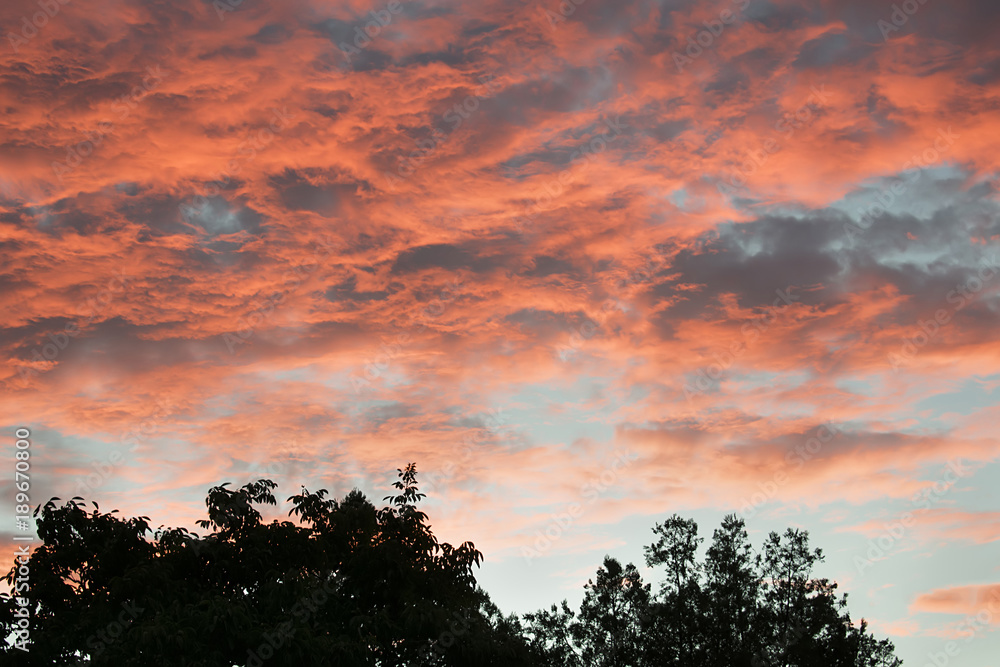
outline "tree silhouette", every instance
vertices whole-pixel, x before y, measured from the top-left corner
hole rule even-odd
[[[703,539],[697,536],[697,523],[674,514],[661,524],[656,524],[652,531],[659,539],[644,549],[646,564],[650,567],[664,566],[665,576],[654,602],[648,627],[649,640],[646,644],[647,660],[657,659],[668,660],[667,664],[704,664],[707,644],[703,637],[702,615],[698,612],[703,604],[703,594],[699,581],[700,567],[696,560],[697,551]]]
[[[783,536],[772,532],[764,544],[763,556],[756,554],[749,542],[743,519],[729,514],[714,533],[703,563],[696,560],[700,541],[696,522],[674,515],[652,529],[658,539],[645,550],[647,566],[664,568],[664,577],[655,596],[632,564],[624,566],[607,556],[594,581],[588,582],[579,614],[575,614],[563,600],[562,606],[525,615],[525,632],[532,648],[541,658],[541,664],[572,667],[596,665],[622,667],[897,667],[900,663],[889,640],[876,640],[867,630],[867,623],[853,624],[846,610],[846,596],[836,599],[836,583],[812,578],[812,567],[824,559],[820,550],[810,550],[807,531],[788,529]]]
[[[758,604],[762,584],[758,574],[761,562],[760,557],[754,554],[743,521],[732,515],[724,517],[720,527],[714,531],[712,542],[707,551],[704,568],[705,580],[705,597],[708,602],[703,611],[706,623],[707,665],[750,664],[753,656],[760,652],[766,632],[765,620]]]
[[[424,495],[417,492],[415,465],[400,470],[390,506],[378,511],[357,489],[340,501],[328,498],[325,490],[302,492],[287,499],[299,524],[288,521],[262,523],[259,505],[276,505],[272,480],[258,480],[233,491],[224,484],[208,490],[206,519],[197,524],[213,531],[202,538],[182,528],[150,531],[148,518],[122,519],[95,506],[90,513],[78,497],[58,507],[54,498],[36,512],[42,545],[29,558],[33,610],[30,654],[5,645],[3,663],[14,665],[286,665],[528,665],[528,649],[513,618],[504,618],[477,585],[473,573],[483,556],[469,541],[457,547],[437,541],[416,504]],[[0,622],[8,635],[16,626],[14,598],[6,594],[0,602]],[[17,568],[6,576],[12,583]]]
[[[579,621],[574,627],[574,635],[581,646],[584,664],[596,667],[620,667],[637,664],[642,652],[642,619],[647,615],[650,598],[650,586],[642,583],[641,576],[633,564],[624,567],[614,558],[606,557],[602,567],[597,570],[596,580],[587,581],[579,615]]]
[[[42,545],[30,555],[31,653],[8,644],[0,647],[4,664],[229,667],[328,665],[351,667],[509,666],[530,667],[896,667],[892,643],[872,637],[865,622],[853,623],[835,583],[813,577],[813,567],[824,559],[820,550],[810,548],[806,530],[770,534],[758,555],[749,542],[743,520],[730,514],[715,532],[701,563],[697,523],[675,514],[653,528],[656,541],[645,549],[646,564],[663,572],[655,593],[633,564],[607,557],[586,586],[578,613],[566,603],[520,617],[502,614],[476,582],[474,571],[484,557],[470,541],[455,547],[437,540],[419,503],[416,465],[401,467],[387,506],[379,510],[357,489],[338,500],[305,488],[289,497],[291,521],[264,523],[258,507],[277,504],[273,481],[262,479],[231,490],[226,483],[208,490],[204,537],[180,528],[150,530],[148,517],[123,518],[76,497],[60,506],[56,497],[35,511]],[[17,627],[15,597],[0,595],[0,625],[9,637]],[[5,577],[13,584],[19,562]]]
[[[537,656],[539,663],[553,667],[580,667],[584,665],[581,653],[574,638],[575,614],[564,599],[560,605],[552,605],[550,609],[524,614],[524,631],[533,654]]]

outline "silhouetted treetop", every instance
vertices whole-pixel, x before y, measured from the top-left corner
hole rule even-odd
[[[400,468],[386,507],[378,509],[356,488],[338,501],[324,489],[288,496],[290,521],[263,522],[259,507],[276,504],[274,482],[263,478],[232,490],[227,483],[208,489],[205,518],[196,523],[211,533],[201,536],[184,528],[150,528],[148,517],[123,518],[76,497],[59,506],[56,497],[35,511],[41,545],[28,558],[32,612],[30,653],[8,643],[0,649],[4,664],[229,667],[328,665],[376,667],[473,666],[635,667],[896,667],[892,643],[872,637],[865,622],[853,623],[835,583],[813,577],[813,567],[823,561],[822,551],[810,547],[806,530],[770,533],[759,553],[750,544],[743,520],[730,514],[715,531],[702,562],[697,523],[674,514],[652,528],[656,540],[645,548],[646,564],[663,574],[654,591],[635,567],[608,556],[586,584],[578,613],[564,603],[520,617],[502,614],[476,582],[474,571],[484,556],[468,540],[457,547],[438,541],[421,510],[416,465]],[[8,637],[18,629],[15,598],[0,595],[0,623]],[[5,580],[13,585],[19,564],[16,560]]]

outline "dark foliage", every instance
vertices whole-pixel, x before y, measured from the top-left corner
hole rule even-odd
[[[231,491],[226,483],[208,490],[206,519],[197,523],[211,533],[201,537],[182,528],[150,530],[148,517],[122,518],[76,498],[60,506],[53,500],[35,511],[43,544],[30,555],[31,652],[8,645],[0,647],[3,665],[227,666],[494,666],[619,667],[652,665],[758,667],[763,665],[890,667],[898,664],[889,641],[876,641],[862,624],[852,625],[832,582],[810,576],[822,553],[809,550],[807,533],[793,530],[770,536],[760,556],[749,545],[742,521],[728,516],[714,536],[704,563],[697,563],[699,540],[695,523],[675,516],[654,528],[658,540],[646,549],[647,565],[665,567],[664,579],[654,594],[631,563],[625,566],[609,556],[588,585],[578,614],[565,604],[522,617],[504,616],[477,585],[473,572],[483,556],[469,541],[457,547],[438,541],[420,510],[414,463],[401,470],[388,506],[378,511],[357,489],[339,501],[305,489],[287,499],[298,522],[264,522],[256,506],[277,504],[272,480],[260,480]],[[0,595],[0,625],[8,637],[17,629],[14,597]],[[14,585],[18,562],[6,577]]]
[[[674,515],[652,529],[658,540],[645,549],[647,566],[665,568],[659,590],[653,595],[632,564],[625,566],[607,556],[595,579],[589,582],[578,615],[565,603],[526,616],[523,631],[542,664],[563,667],[898,667],[900,663],[889,640],[877,640],[869,633],[865,621],[854,624],[846,610],[846,595],[837,599],[835,582],[812,578],[813,566],[824,559],[820,550],[809,550],[808,532],[789,529],[782,535],[771,533],[760,555],[750,546],[743,520],[730,514],[715,532],[702,564],[696,559],[701,539],[695,522]]]
[[[264,524],[254,505],[275,505],[273,481],[261,480],[232,491],[224,485],[210,489],[206,503],[209,517],[198,525],[214,531],[202,538],[181,528],[150,531],[147,517],[124,520],[95,506],[88,512],[82,498],[58,506],[51,500],[36,514],[43,545],[30,556],[30,594],[34,607],[30,654],[7,645],[1,663],[13,665],[218,666],[391,665],[526,665],[528,649],[517,633],[513,619],[504,618],[477,586],[472,571],[483,556],[469,541],[457,547],[436,540],[423,513],[416,509],[415,465],[401,469],[389,507],[378,510],[357,490],[340,501],[328,499],[326,490],[306,491],[288,498],[300,526],[287,521]],[[15,628],[14,601],[7,595],[0,602],[0,624],[8,635]]]

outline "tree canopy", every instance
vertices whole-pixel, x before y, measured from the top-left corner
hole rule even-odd
[[[873,638],[864,620],[855,624],[846,609],[846,596],[836,597],[837,583],[811,577],[813,566],[823,560],[821,549],[810,550],[807,531],[789,529],[782,535],[771,532],[759,555],[750,544],[743,519],[729,514],[715,532],[702,563],[697,557],[700,540],[696,522],[674,515],[653,528],[656,541],[645,548],[646,566],[664,569],[657,592],[643,582],[635,566],[606,557],[595,578],[588,582],[579,612],[575,614],[566,603],[526,615],[523,631],[544,665],[571,667],[895,667],[903,663],[894,656],[892,642]]]
[[[750,546],[742,520],[730,515],[715,533],[703,564],[697,561],[697,525],[675,515],[653,528],[657,540],[645,550],[647,566],[664,568],[663,580],[653,592],[635,566],[608,557],[588,584],[578,612],[566,603],[520,617],[502,614],[476,582],[474,571],[484,557],[470,541],[457,546],[437,541],[422,510],[414,463],[398,472],[387,506],[379,510],[357,489],[337,501],[323,489],[289,496],[291,520],[264,523],[258,507],[276,504],[274,481],[262,479],[231,490],[226,483],[208,490],[204,537],[183,528],[150,528],[148,517],[123,518],[76,497],[59,506],[54,498],[35,511],[42,545],[30,554],[31,643],[29,653],[9,642],[0,648],[6,665],[177,665],[214,667],[303,665],[376,666],[552,665],[561,667],[682,665],[891,667],[898,664],[889,641],[878,641],[846,614],[846,597],[835,598],[836,583],[812,578],[812,566],[823,559],[820,550],[810,550],[804,530],[771,535],[759,555]],[[18,628],[16,592],[0,595],[0,624],[9,638]],[[13,584],[19,564],[16,560],[5,580]]]

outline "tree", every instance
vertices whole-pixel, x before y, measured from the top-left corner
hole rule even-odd
[[[902,663],[893,656],[893,645],[887,640],[877,641],[867,633],[867,624],[863,619],[859,627],[854,624],[846,610],[848,596],[836,597],[837,584],[826,579],[812,579],[813,566],[825,560],[821,549],[810,550],[808,531],[789,528],[780,536],[772,531],[765,543],[760,573],[763,593],[762,620],[771,633],[763,647],[757,652],[755,664],[806,667],[855,667],[859,665],[891,667]]]
[[[698,523],[675,514],[652,529],[658,540],[644,549],[647,567],[665,566],[665,575],[651,609],[647,632],[649,639],[646,644],[647,660],[662,660],[661,664],[680,665],[704,665],[706,643],[702,636],[704,615],[699,611],[703,606],[703,593],[700,581],[700,567],[697,561],[697,551],[703,539],[698,536]]]
[[[548,665],[552,667],[584,667],[582,653],[574,640],[575,614],[569,607],[567,601],[563,600],[559,606],[553,604],[549,610],[542,610],[524,615],[524,632],[532,652],[538,657],[540,664]]]
[[[470,541],[456,546],[438,541],[421,509],[415,464],[400,469],[387,505],[379,510],[357,489],[339,500],[305,489],[287,498],[291,520],[264,523],[259,507],[276,504],[273,481],[262,479],[232,490],[227,483],[208,490],[202,537],[183,528],[150,528],[148,517],[123,518],[76,497],[60,506],[56,497],[35,510],[41,546],[11,569],[6,578],[13,585],[20,566],[30,571],[31,653],[10,644],[0,647],[4,664],[229,667],[328,665],[348,667],[662,667],[898,667],[891,642],[871,636],[864,621],[853,623],[834,582],[812,576],[823,552],[811,548],[806,530],[770,533],[759,556],[752,548],[742,519],[726,516],[700,562],[698,524],[675,514],[653,528],[657,540],[645,549],[646,563],[664,572],[655,595],[635,567],[608,556],[586,584],[578,613],[566,603],[520,617],[502,614],[476,582],[474,571],[484,557]],[[18,591],[0,596],[0,625],[8,637],[18,629]]]
[[[602,567],[597,570],[596,580],[589,580],[585,587],[585,593],[577,623],[572,628],[574,636],[582,648],[583,663],[595,667],[633,667],[639,664],[642,651],[643,619],[648,611],[650,599],[649,584],[644,584],[636,567],[630,563],[624,568],[616,559],[606,556]]]
[[[712,542],[707,551],[704,565],[705,581],[705,608],[707,656],[706,666],[750,665],[754,655],[760,652],[766,631],[759,607],[761,588],[759,573],[761,560],[753,551],[742,519],[732,514],[724,518],[720,527],[714,531]]]
[[[813,566],[823,560],[822,551],[810,549],[807,531],[789,529],[782,535],[771,533],[760,556],[750,544],[744,521],[733,514],[725,517],[714,533],[703,562],[697,561],[700,542],[696,523],[675,514],[652,529],[658,540],[645,548],[647,566],[664,568],[658,591],[654,596],[633,565],[624,566],[607,555],[595,578],[587,582],[579,613],[574,613],[565,600],[560,607],[525,615],[527,640],[542,664],[564,667],[666,667],[899,667],[889,640],[877,640],[868,632],[865,620],[854,624],[846,610],[847,598],[836,598],[836,583],[812,577]]]
[[[36,511],[42,545],[29,557],[33,610],[30,654],[8,645],[2,648],[6,664],[16,665],[274,665],[528,665],[529,650],[514,621],[501,615],[475,581],[473,570],[483,558],[470,541],[455,547],[437,540],[416,504],[423,496],[417,490],[415,465],[401,469],[389,507],[378,510],[356,489],[339,502],[305,489],[287,499],[299,524],[285,521],[262,524],[259,505],[276,505],[273,481],[260,480],[231,491],[226,483],[209,490],[206,502],[208,518],[197,523],[212,532],[203,538],[182,528],[150,530],[148,518],[120,519],[114,513],[86,512],[83,499],[75,498],[59,507],[54,498]],[[0,623],[8,635],[15,627],[15,601],[9,594],[0,599]],[[16,568],[6,576],[12,583]]]

